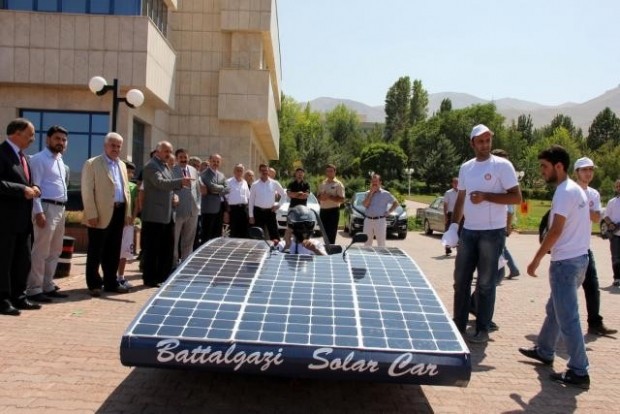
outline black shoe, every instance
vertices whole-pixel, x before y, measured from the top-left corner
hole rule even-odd
[[[49,292],[44,292],[44,295],[51,298],[68,298],[69,296],[68,294],[64,294],[59,292],[56,290]]]
[[[0,314],[4,315],[13,316],[18,316],[21,314],[20,310],[14,307],[8,299],[3,299],[5,300],[0,300]]]
[[[520,273],[518,272],[516,273],[510,273],[507,277],[508,279],[512,279],[520,276]]]
[[[450,256],[452,252],[452,249],[450,248],[446,248],[445,251],[446,256]]]
[[[157,288],[161,287],[161,283],[151,282],[144,282],[144,286],[151,288]]]
[[[52,301],[52,299],[51,299],[42,293],[38,293],[40,294],[31,295],[27,296],[27,299],[31,301],[42,303],[51,303]]]
[[[576,375],[571,369],[561,373],[554,373],[550,374],[550,378],[554,381],[560,383],[564,385],[569,385],[577,387],[585,390],[589,390],[590,386],[590,379],[589,375],[580,376]]]
[[[93,297],[100,297],[101,295],[101,289],[96,288],[94,289],[89,289],[89,294]]]
[[[499,330],[499,326],[494,322],[492,320],[489,324],[489,332],[494,332]]]
[[[20,310],[37,310],[41,309],[41,305],[37,303],[31,302],[28,298],[24,297],[23,297],[15,301],[14,302],[14,307]]]
[[[606,336],[615,334],[619,331],[617,329],[613,329],[607,328],[604,324],[600,323],[602,324],[598,326],[589,326],[588,329],[588,333],[593,335],[602,336]]]
[[[466,333],[465,338],[466,341],[472,343],[487,343],[489,340],[489,336],[488,332],[484,331],[478,331],[474,334],[473,332],[469,333]]]
[[[523,355],[529,358],[534,359],[544,364],[544,365],[551,366],[553,365],[553,359],[547,359],[540,356],[537,349],[539,349],[535,346],[531,348],[519,348],[519,352]]]

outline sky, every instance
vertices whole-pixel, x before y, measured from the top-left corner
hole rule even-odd
[[[428,93],[451,92],[466,93],[485,99],[515,98],[547,105],[557,105],[569,102],[582,103],[620,85],[620,0],[361,0],[277,0],[283,92],[301,102],[324,96],[356,100],[373,106],[384,104],[386,92],[401,76],[420,79]]]

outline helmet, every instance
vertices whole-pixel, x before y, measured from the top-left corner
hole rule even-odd
[[[305,205],[298,205],[288,210],[287,218],[287,226],[292,229],[297,243],[299,243],[309,238],[313,231],[316,223],[315,213]]]

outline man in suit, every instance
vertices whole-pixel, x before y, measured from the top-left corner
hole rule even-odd
[[[224,174],[219,171],[222,159],[219,154],[212,154],[209,160],[209,167],[200,174],[202,200],[201,203],[202,243],[222,235],[223,213],[225,210],[225,202],[224,197],[229,191]]]
[[[40,309],[41,305],[29,301],[24,294],[27,278],[31,265],[30,246],[31,248],[33,199],[39,197],[41,193],[39,188],[33,185],[29,163],[23,152],[34,140],[35,129],[31,122],[23,118],[18,118],[8,124],[6,132],[8,138],[0,146],[0,314],[16,316],[20,315],[20,310],[31,310]]]
[[[193,166],[189,165],[189,156],[185,149],[180,148],[175,151],[177,163],[172,170],[172,174],[173,178],[179,178],[188,177],[193,180],[189,188],[183,188],[174,191],[179,200],[175,210],[176,214],[175,218],[174,237],[173,266],[177,265],[179,258],[183,260],[189,256],[193,250],[194,243],[200,211],[200,204],[201,198],[198,180],[198,172]]]
[[[86,272],[86,278],[87,286],[92,296],[97,297],[101,295],[101,289],[108,292],[126,293],[130,290],[125,286],[118,283],[116,274],[119,264],[123,229],[126,224],[132,223],[132,210],[126,165],[119,159],[123,142],[123,138],[119,133],[109,132],[104,139],[104,153],[85,162],[82,170],[81,185],[81,191],[84,208],[84,215],[83,222],[88,228],[88,242]],[[103,280],[99,273],[100,265],[103,272]]]
[[[173,145],[166,141],[162,141],[157,144],[155,156],[145,165],[143,172],[144,198],[141,215],[142,223],[143,253],[144,262],[143,269],[143,281],[145,286],[152,287],[157,287],[166,280],[172,268],[173,263],[174,231],[173,190],[179,190],[184,187],[189,188],[192,182],[192,177],[173,178],[172,172],[167,164],[168,158],[172,155]]]

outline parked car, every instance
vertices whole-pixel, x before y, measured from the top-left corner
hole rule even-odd
[[[423,215],[422,219],[424,231],[426,235],[431,235],[434,231],[443,233],[445,230],[444,200],[443,197],[437,197],[427,208],[423,209]]]
[[[287,216],[289,208],[290,200],[288,196],[282,197],[279,202],[279,207],[276,213],[276,217],[278,225],[278,230],[283,234],[287,227]],[[314,211],[318,217],[320,213],[320,205],[316,196],[312,193],[310,193],[307,202],[307,206]],[[317,220],[314,230],[316,235],[321,233],[320,225]]]
[[[345,224],[343,229],[352,236],[363,230],[365,214],[365,208],[363,202],[367,192],[359,192],[354,194],[350,200],[345,204],[344,215]],[[407,235],[407,212],[400,204],[386,219],[387,223],[387,227],[386,231],[388,235],[394,233],[396,233],[400,239],[405,239]],[[386,206],[386,212],[390,207]]]

